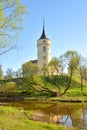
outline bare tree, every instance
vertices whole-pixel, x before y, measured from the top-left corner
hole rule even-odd
[[[13,72],[14,74],[14,78],[19,78],[23,77],[22,70],[21,68],[19,69],[18,70]]]
[[[6,72],[5,79],[8,80],[12,80],[13,78],[13,70],[10,68],[8,68]]]

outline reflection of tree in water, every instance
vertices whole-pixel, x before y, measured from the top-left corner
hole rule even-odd
[[[67,116],[62,116],[62,117],[57,123],[57,124],[61,124],[67,126],[72,126],[72,121],[70,116],[66,115]]]
[[[80,109],[74,111],[71,115],[72,123],[73,126],[78,127],[80,128],[82,125],[82,121],[81,117],[82,113],[82,108],[78,108]]]
[[[51,104],[47,103],[46,105],[46,103],[28,102],[27,101],[25,102],[13,103],[12,106],[15,106],[16,104],[16,107],[23,107],[23,109],[30,110],[37,110],[37,112],[33,119],[44,122],[59,124],[60,124],[68,126],[72,126],[79,127],[79,129],[82,128],[86,128],[87,130],[87,107],[83,106],[82,104],[66,103],[61,103]]]
[[[85,128],[83,129],[87,129],[87,108],[83,107],[81,107],[76,111],[74,111],[71,115],[72,122],[72,126],[78,127],[80,129]]]
[[[43,113],[49,115],[49,119],[48,119],[50,124],[51,123],[66,125],[67,124],[68,126],[67,122],[70,122],[69,126],[72,126],[72,122],[70,118],[71,112],[69,108],[68,108],[66,104],[53,104],[55,105],[50,106],[52,107],[46,108],[41,111],[45,112]]]
[[[53,123],[60,124],[68,126],[74,126],[80,128],[87,128],[87,109],[81,106],[83,105],[79,104],[74,104],[68,105],[70,104],[66,104],[62,103],[64,104],[55,104],[50,107],[43,110],[42,110],[45,114],[49,115],[50,121],[49,119],[49,123]]]
[[[82,114],[83,122],[83,128],[87,128],[87,107],[83,107],[83,116]]]

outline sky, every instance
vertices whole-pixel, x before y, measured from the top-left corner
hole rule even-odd
[[[51,41],[51,58],[54,57],[58,57],[62,54],[69,50],[75,50],[79,52],[82,56],[87,57],[87,0],[21,0],[21,2],[27,6],[28,16],[24,18],[24,20],[23,24],[24,28],[19,37],[17,45],[18,45],[17,49],[14,49],[5,54],[1,56],[0,57],[0,63],[4,72],[9,68],[11,68],[15,71],[16,71],[20,68],[22,64],[30,60],[38,59],[37,58],[37,41],[40,37],[42,33],[43,25],[43,16],[45,20],[45,29],[46,35]]]

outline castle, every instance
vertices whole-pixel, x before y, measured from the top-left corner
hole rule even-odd
[[[30,60],[30,62],[34,63],[32,64],[37,64],[39,68],[39,70],[40,70],[45,67],[47,66],[51,59],[50,54],[51,43],[50,39],[48,39],[45,33],[45,29],[44,22],[43,23],[43,28],[41,36],[37,41],[37,60]]]
[[[45,27],[43,23],[43,29],[41,37],[37,40],[37,63],[40,68],[42,68],[46,66],[47,66],[50,61],[50,53],[51,43],[50,39],[48,39],[45,33]]]
[[[43,28],[42,33],[40,37],[37,41],[37,60],[32,60],[30,61],[34,64],[37,64],[39,68],[39,69],[38,73],[43,74],[47,74],[51,75],[54,74],[52,75],[60,74],[61,70],[61,66],[59,64],[57,67],[58,70],[55,69],[53,73],[50,68],[49,71],[46,67],[49,63],[51,59],[50,54],[51,44],[51,40],[48,38],[47,37],[45,33],[45,29],[44,22],[43,23]]]

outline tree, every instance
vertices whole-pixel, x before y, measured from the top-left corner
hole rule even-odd
[[[61,68],[59,59],[55,57],[54,56],[48,65],[48,67],[51,69],[49,69],[51,73],[51,75],[55,75],[54,74],[56,75],[61,74]]]
[[[14,78],[21,78],[23,76],[22,73],[22,69],[21,68],[16,71],[12,73],[14,73]]]
[[[9,80],[13,79],[13,72],[11,68],[8,68],[6,72],[5,79]]]
[[[29,76],[32,75],[30,76],[37,74],[38,72],[38,66],[37,65],[32,63],[33,62],[28,61],[30,62],[27,62],[24,64],[22,66],[23,77]]]
[[[62,74],[66,72],[64,72],[65,70],[66,63],[65,65],[65,59],[64,55],[60,55],[58,59],[59,59],[59,61],[61,68],[61,72]]]
[[[48,66],[43,66],[43,69],[42,67],[41,71],[43,74],[44,75],[49,75],[49,70]]]
[[[3,72],[1,64],[0,66],[0,79],[4,78],[3,77]]]
[[[62,77],[61,69],[62,69],[60,64],[60,60],[58,58],[54,57],[53,57],[49,64],[48,63],[48,67],[51,69],[49,69],[51,74],[51,78],[53,75],[61,75]],[[55,85],[57,89],[56,94],[58,97],[60,95],[60,91],[61,91],[58,81],[59,80],[55,80],[57,82],[54,82],[54,86]],[[52,78],[54,79],[54,77]]]
[[[17,39],[19,33],[22,28],[23,15],[26,13],[26,6],[21,4],[20,0],[0,0],[0,55],[7,52],[8,51],[13,48],[16,47],[16,43]]]
[[[83,90],[83,80],[86,80],[87,74],[87,58],[85,58],[80,55],[80,60],[79,64],[78,69],[77,69],[80,75],[81,81],[81,90]]]
[[[69,81],[66,88],[65,89],[63,93],[64,95],[66,92],[70,87],[72,79],[73,74],[77,68],[79,64],[80,60],[80,56],[77,51],[72,51],[71,50],[67,51],[64,55],[64,63],[66,64],[69,74]]]
[[[52,90],[47,87],[47,85],[45,85],[42,79],[41,75],[38,74],[38,66],[37,65],[32,63],[33,62],[28,62],[22,65],[23,76],[21,85],[24,89],[24,87],[29,89],[30,90],[34,92],[39,92],[37,93],[43,92],[47,92],[53,94],[51,95],[56,95],[56,93]]]

